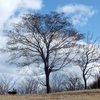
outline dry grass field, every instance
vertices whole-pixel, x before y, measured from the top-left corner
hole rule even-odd
[[[96,90],[86,90],[78,91],[80,90],[74,91],[61,92],[55,93],[46,94],[38,95],[34,95],[36,94],[30,95],[0,95],[0,100],[100,100],[100,90],[98,89],[94,89]]]

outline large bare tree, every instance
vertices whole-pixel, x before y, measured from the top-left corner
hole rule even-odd
[[[82,75],[84,82],[85,89],[87,89],[87,80],[91,77],[89,76],[93,76],[93,71],[97,69],[95,68],[99,66],[98,65],[100,62],[100,48],[98,44],[96,44],[97,40],[98,39],[93,40],[93,35],[91,35],[88,33],[84,39],[83,43],[82,43],[78,45],[80,47],[77,47],[81,49],[78,50],[78,56],[76,57],[75,64],[81,69]]]
[[[22,16],[22,21],[16,24],[16,23],[13,24],[13,28],[11,30],[7,30],[4,32],[8,33],[6,35],[8,38],[8,40],[6,44],[5,52],[9,52],[10,54],[10,58],[12,58],[8,61],[12,64],[16,64],[16,65],[21,67],[32,66],[35,68],[42,68],[46,77],[46,83],[45,85],[47,89],[47,93],[50,93],[49,77],[51,72],[53,72],[57,71],[66,66],[67,66],[67,64],[71,62],[71,61],[74,56],[74,53],[71,57],[70,55],[72,50],[75,45],[76,41],[80,39],[83,35],[78,33],[73,27],[68,16],[67,18],[64,13],[51,12],[50,14],[43,14],[45,15],[39,14],[26,14]]]

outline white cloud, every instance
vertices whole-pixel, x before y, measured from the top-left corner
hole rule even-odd
[[[28,9],[26,8],[30,9],[37,10],[41,9],[42,5],[42,0],[21,0],[21,5],[19,5],[25,9]]]
[[[73,24],[76,25],[81,25],[81,26],[86,24],[87,23],[89,18],[93,16],[94,14],[98,12],[98,11],[93,8],[92,6],[88,6],[80,4],[70,4],[66,5],[62,7],[58,7],[57,10],[59,12],[64,12],[68,15],[71,16]]]
[[[2,33],[3,27],[8,21],[9,19],[10,21],[12,17],[14,19],[15,16],[17,15],[17,16],[24,13],[25,12],[27,12],[29,10],[34,10],[32,11],[36,10],[34,11],[39,10],[43,7],[42,1],[43,2],[42,0],[6,0],[8,1],[4,0],[0,0],[0,33]],[[16,18],[17,20],[17,17]]]

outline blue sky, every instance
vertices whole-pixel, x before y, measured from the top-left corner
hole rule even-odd
[[[78,23],[74,25],[75,28],[81,32],[84,33],[90,32],[92,34],[93,32],[94,36],[95,37],[96,37],[100,36],[100,19],[99,21],[100,15],[100,0],[43,0],[44,7],[38,12],[43,13],[49,13],[50,11],[57,10],[57,8],[66,6],[70,6],[72,5],[74,6],[71,6],[75,8],[76,4],[78,8],[78,6],[80,7],[80,10],[82,5],[89,8],[91,12],[94,11],[95,11],[93,15],[89,17],[89,16],[84,15],[83,19],[85,17],[89,20],[87,21],[86,21],[84,25],[82,25],[78,24]],[[82,13],[82,9],[81,11],[78,13]],[[73,11],[73,17],[75,13]],[[85,11],[85,14],[90,13],[88,12],[86,13]],[[78,11],[79,9],[75,10]],[[67,15],[70,16],[70,15],[71,14]]]
[[[74,26],[79,32],[84,33],[90,32],[91,34],[93,33],[95,38],[100,36],[100,4],[100,0],[0,0],[0,34],[0,47],[4,46],[5,44],[6,39],[5,38],[3,35],[4,34],[3,31],[4,29],[8,29],[11,28],[11,23],[14,22],[19,22],[21,18],[22,15],[26,13],[29,13],[30,11],[34,13],[35,12],[41,13],[43,14],[50,13],[50,11],[54,11],[61,12],[61,11],[65,12],[67,16],[71,16],[72,20],[71,20]],[[5,72],[11,74],[15,74],[15,69],[17,68],[11,68],[11,66],[8,70],[8,65],[4,63],[8,58],[8,56],[6,55],[1,55],[0,58],[0,72]]]

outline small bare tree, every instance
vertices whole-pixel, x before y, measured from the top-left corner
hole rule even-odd
[[[76,57],[75,64],[81,69],[82,75],[84,82],[85,89],[87,89],[87,81],[90,76],[92,76],[93,69],[94,71],[97,66],[94,65],[100,61],[100,49],[99,45],[96,44],[97,39],[93,41],[93,36],[90,36],[90,34],[87,34],[87,38],[86,36],[85,41],[82,42],[84,43],[79,44],[79,47],[77,48],[80,48],[78,52],[78,56]]]
[[[68,90],[80,90],[84,88],[84,86],[83,86],[81,78],[75,73],[71,73],[73,74],[69,74],[68,76],[66,76],[65,86],[67,91]]]
[[[65,75],[59,72],[55,72],[57,73],[52,73],[51,78],[50,85],[51,83],[51,92],[60,92],[65,90],[65,83],[64,85],[65,79]],[[58,75],[58,73],[59,73],[59,74]]]
[[[39,86],[37,85],[39,85],[37,80],[31,76],[28,76],[26,77],[19,83],[18,88],[18,93],[21,94],[35,94],[33,93],[37,94],[38,92],[38,90]]]
[[[9,75],[3,74],[2,74],[0,78],[0,94],[7,94],[9,90],[13,88],[16,83],[17,80],[12,79]]]

